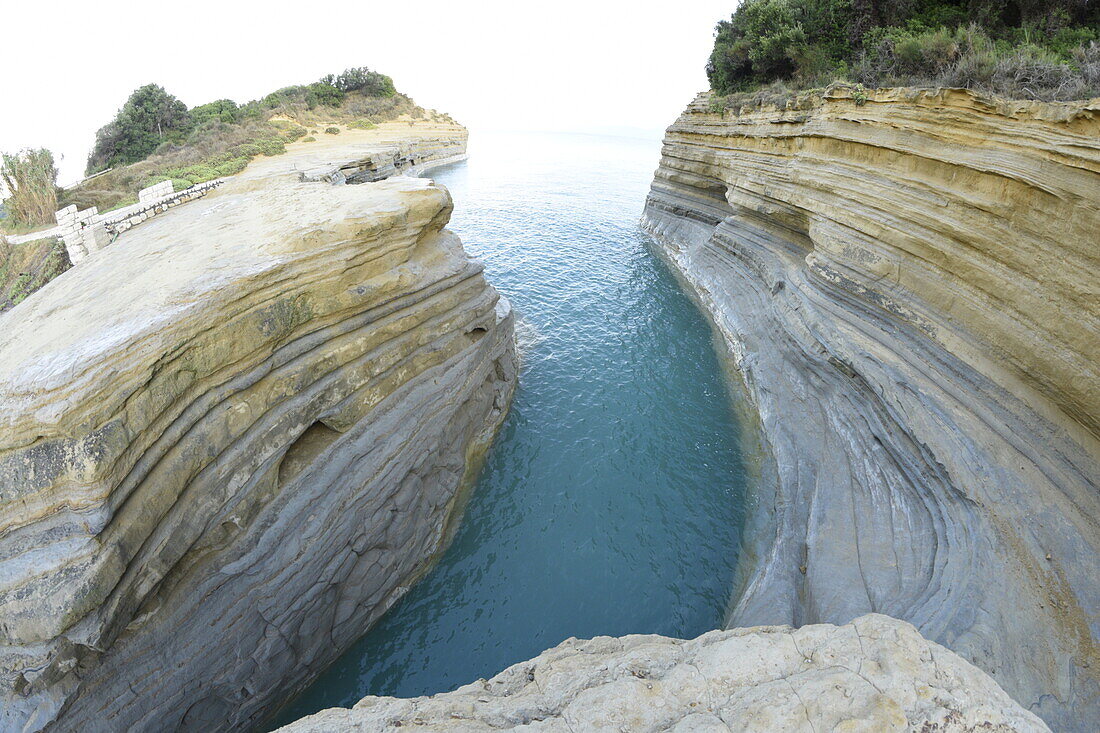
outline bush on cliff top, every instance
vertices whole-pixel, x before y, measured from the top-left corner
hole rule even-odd
[[[390,98],[397,94],[392,78],[374,71],[366,67],[358,67],[346,70],[338,76],[328,75],[321,79],[319,83],[331,85],[343,92],[360,91],[368,96]]]
[[[972,88],[1016,98],[1067,99],[1100,96],[1100,3],[1083,0],[779,0],[744,0],[728,21],[719,22],[707,70],[713,92],[723,95],[751,92],[780,82],[804,89],[843,80],[872,86],[951,86]]]

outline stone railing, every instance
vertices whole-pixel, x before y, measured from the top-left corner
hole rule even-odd
[[[165,181],[139,191],[137,203],[118,209],[100,214],[95,206],[82,211],[72,205],[56,212],[57,228],[37,233],[33,237],[59,236],[65,244],[71,263],[75,265],[106,246],[121,233],[177,205],[202,196],[222,183],[225,179],[215,179],[177,192],[173,190],[172,181]]]

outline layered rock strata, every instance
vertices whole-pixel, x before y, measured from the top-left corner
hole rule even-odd
[[[991,674],[1012,696],[1060,730],[1092,730],[1100,719],[1100,365],[1100,103],[1047,104],[988,100],[961,90],[833,90],[779,109],[728,110],[701,94],[669,130],[646,209],[647,224],[723,333],[757,408],[769,456],[751,533],[729,624],[844,622],[871,611],[899,617]]]
[[[359,183],[380,181],[400,173],[416,175],[422,174],[442,165],[460,161],[466,158],[466,143],[464,138],[439,137],[428,140],[402,141],[386,146],[374,146],[364,154],[335,166],[325,162],[302,171],[303,180],[326,180],[333,183]]]
[[[280,729],[284,733],[323,733],[409,729],[474,732],[518,729],[551,732],[607,731],[641,733],[661,731],[844,731],[876,733],[891,731],[1047,731],[1046,725],[1011,699],[990,677],[945,648],[926,641],[909,625],[881,615],[866,615],[845,626],[762,627],[710,632],[690,641],[647,635],[567,641],[531,660],[514,665],[488,681],[480,680],[449,693],[410,699],[365,697],[351,709],[329,709]]]
[[[307,147],[256,164],[203,199],[159,216],[75,270],[70,270],[0,319],[0,414],[0,730],[244,730],[261,720],[357,639],[405,590],[439,550],[456,497],[506,409],[514,382],[512,319],[508,308],[445,226],[452,208],[448,192],[426,180],[402,177],[356,186],[304,181],[302,171],[338,168],[398,148],[438,161],[464,148],[465,132],[459,127],[399,124]]]

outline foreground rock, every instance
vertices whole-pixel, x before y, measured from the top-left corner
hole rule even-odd
[[[993,675],[1010,694],[1060,730],[1093,730],[1100,717],[1100,439],[1100,247],[1100,102],[1067,104],[1001,103],[960,91],[884,90],[862,94],[841,88],[786,109],[717,110],[704,94],[670,127],[645,214],[651,227],[725,335],[758,410],[767,449],[764,485],[731,624],[845,622],[869,611],[900,617]]]
[[[571,639],[529,661],[515,665],[487,681],[482,680],[442,695],[409,699],[366,697],[352,709],[329,709],[280,729],[285,733],[324,733],[402,729],[472,732],[516,729],[552,732],[607,731],[641,733],[652,731],[868,731],[1047,731],[1046,725],[1007,696],[989,676],[943,647],[926,641],[909,625],[881,615],[867,615],[846,626],[762,627],[710,632],[690,641],[654,636],[600,637],[586,642]]]
[[[505,412],[515,378],[510,310],[445,226],[452,208],[447,192],[425,180],[402,177],[357,186],[307,182],[301,172],[365,167],[385,158],[398,168],[451,158],[464,149],[464,129],[400,123],[259,162],[207,197],[155,218],[53,282],[0,319],[0,730],[212,730],[248,728],[312,679],[398,598],[439,550],[456,494]]]

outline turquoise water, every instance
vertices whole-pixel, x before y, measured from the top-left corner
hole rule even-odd
[[[650,633],[689,638],[721,624],[733,582],[746,480],[730,394],[705,321],[658,258],[637,224],[659,152],[659,142],[597,136],[504,134],[473,138],[469,161],[435,171],[431,176],[451,190],[456,206],[450,227],[460,235],[469,253],[485,261],[489,280],[510,299],[518,315],[523,365],[511,412],[491,449],[452,544],[438,563],[382,620],[278,716],[281,724],[327,707],[352,705],[366,694],[414,696],[450,690],[531,657],[569,637]]]

